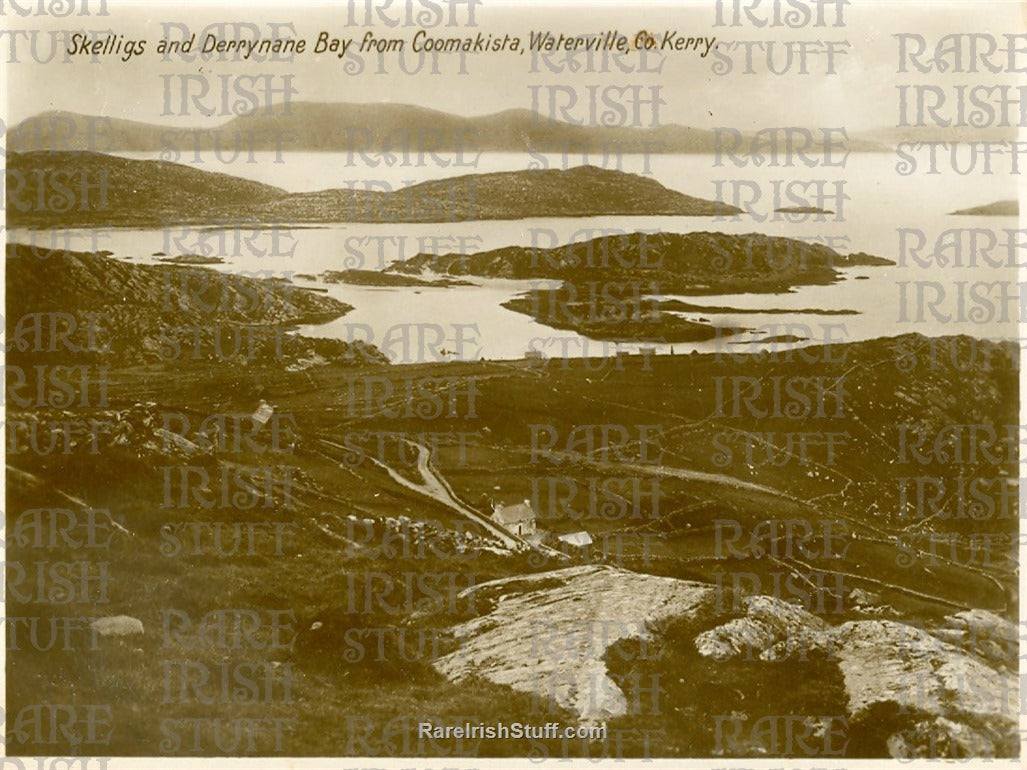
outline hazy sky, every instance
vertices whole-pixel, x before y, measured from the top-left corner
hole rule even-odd
[[[410,41],[418,30],[417,13],[434,22],[433,3],[442,7],[444,20],[449,16],[448,0],[411,0],[415,23],[407,25],[406,0],[393,0],[373,26],[365,25],[366,0],[317,6],[300,3],[130,3],[107,0],[107,16],[71,16],[61,19],[4,15],[0,57],[5,63],[7,119],[9,125],[44,110],[58,109],[174,125],[213,125],[233,117],[222,108],[222,87],[252,86],[263,104],[265,83],[281,87],[290,75],[294,101],[406,102],[467,115],[531,107],[534,96],[547,111],[550,98],[569,99],[562,86],[570,86],[577,101],[570,114],[588,122],[591,93],[634,106],[625,96],[636,85],[647,100],[654,86],[663,102],[655,116],[647,102],[639,106],[641,122],[680,123],[706,127],[729,125],[744,128],[775,125],[846,126],[851,129],[895,125],[898,113],[897,85],[939,82],[989,85],[1022,82],[1024,75],[980,73],[923,74],[898,72],[898,33],[920,33],[931,45],[948,32],[977,32],[1001,36],[1024,30],[1024,6],[1016,0],[1001,2],[870,2],[855,0],[843,10],[845,27],[834,27],[835,3],[823,7],[831,26],[798,28],[716,25],[717,1],[648,5],[629,0],[618,3],[479,3],[469,27],[466,1],[454,9],[460,26],[430,26],[429,36],[521,35],[526,45],[529,31],[549,29],[555,33],[584,34],[615,30],[632,38],[644,28],[660,39],[668,29],[684,37],[717,38],[716,52],[704,58],[692,50],[647,56],[645,68],[640,53],[614,58],[575,56],[579,71],[554,72],[529,54],[494,53],[419,57],[410,52],[401,60],[397,54],[312,54],[313,45],[321,30],[336,38],[355,38],[354,49],[366,32]],[[260,35],[271,38],[274,27],[308,41],[308,51],[287,62],[239,61],[224,57],[164,58],[156,52],[157,43],[170,28],[178,38],[183,27],[197,33],[196,49],[217,22],[256,24]],[[102,37],[109,31],[127,40],[146,40],[145,52],[124,62],[118,57],[67,56],[63,53],[74,31]],[[181,114],[182,76],[191,76],[192,94],[205,83],[211,91],[201,104],[215,112],[207,117],[194,105]],[[772,66],[783,67],[792,41],[792,70],[780,76],[768,72],[766,43],[774,42]],[[836,74],[827,74],[826,41],[849,42],[835,57]],[[809,75],[799,73],[798,43],[807,42]],[[754,74],[746,73],[744,41],[761,41],[752,46]],[[775,2],[762,0],[757,15],[772,18]],[[780,0],[782,14],[799,0]],[[736,0],[722,0],[726,16]],[[88,0],[94,13],[103,6],[96,0]],[[240,36],[229,25],[225,38]],[[232,90],[229,105],[239,98]]]

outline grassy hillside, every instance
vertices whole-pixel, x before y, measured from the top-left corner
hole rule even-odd
[[[283,196],[283,190],[256,182],[167,162],[134,160],[93,152],[33,152],[8,154],[6,172],[7,225],[52,226],[147,224],[159,225],[167,221],[196,220],[206,216],[208,224],[222,212],[230,212]]]
[[[738,213],[739,209],[725,204],[693,197],[668,189],[655,180],[637,175],[589,166],[582,166],[564,170],[539,169],[466,175],[419,183],[390,193],[370,192],[357,189],[339,189],[292,195],[260,207],[252,214],[260,220],[303,221],[326,221],[334,218],[340,221],[438,222],[559,216],[640,215],[714,216]]]
[[[997,345],[971,374],[927,357],[928,340],[915,336],[804,351],[805,358],[683,356],[527,365],[496,363],[309,369],[299,372],[213,365],[200,370],[121,369],[110,372],[107,406],[76,409],[72,416],[112,422],[96,453],[84,442],[65,454],[8,453],[8,533],[28,508],[106,509],[117,526],[105,551],[12,539],[8,560],[107,560],[111,577],[104,603],[74,594],[44,610],[50,618],[126,614],[144,622],[144,635],[89,643],[88,635],[74,635],[71,649],[35,653],[27,643],[8,652],[7,709],[38,702],[112,704],[111,754],[524,755],[522,741],[418,743],[416,721],[575,721],[557,706],[485,681],[449,682],[432,668],[432,660],[456,648],[448,628],[489,609],[454,597],[458,587],[565,566],[569,561],[524,552],[503,554],[479,528],[390,477],[381,463],[412,479],[418,474],[402,439],[435,445],[433,464],[462,500],[486,513],[489,498],[533,498],[549,536],[586,528],[597,544],[568,563],[593,559],[647,573],[724,584],[724,601],[733,595],[732,575],[746,575],[739,592],[774,593],[775,576],[791,572],[825,585],[817,594],[796,578],[785,595],[833,624],[867,615],[850,596],[854,587],[873,592],[905,621],[931,626],[959,607],[980,606],[1000,613],[1015,612],[1015,507],[999,506],[985,520],[967,518],[954,495],[944,498],[942,516],[901,507],[901,478],[931,475],[953,491],[961,473],[1005,483],[1016,467],[1010,456],[958,467],[937,456],[921,467],[899,462],[897,424],[910,421],[934,433],[941,425],[973,422],[997,428],[1017,419],[1015,348]],[[708,755],[710,726],[744,699],[746,714],[841,714],[846,704],[832,663],[714,663],[696,657],[691,638],[731,614],[730,603],[693,622],[658,629],[664,655],[644,657],[627,641],[607,654],[617,677],[660,674],[666,691],[657,715],[650,695],[610,724],[628,755]],[[282,647],[223,647],[212,633],[168,635],[161,627],[171,609],[197,622],[203,612],[241,607],[262,617],[258,638],[268,642],[268,612],[289,612]],[[290,427],[285,451],[269,454],[270,432],[241,447],[213,445],[198,428],[210,413],[248,415],[263,398]],[[217,669],[222,663],[273,666],[279,678],[254,701],[246,691],[179,690],[178,660]],[[203,467],[210,478],[239,467],[256,483],[263,469],[277,469],[266,505],[230,477],[236,503],[222,505],[214,482],[199,498],[181,498],[177,481],[167,490],[164,468]],[[823,378],[845,384],[841,419],[830,395],[825,410],[777,407],[772,387],[777,377]],[[717,405],[717,377],[751,377],[766,389],[740,415]],[[249,717],[290,719],[277,744],[271,723],[260,723],[252,742],[215,744],[212,725]],[[604,425],[626,427],[627,442],[604,441],[596,453],[567,440],[575,426],[594,424],[599,414]],[[793,433],[847,432],[830,459],[822,442],[800,457]],[[381,395],[424,381],[442,400],[418,395],[414,412]],[[778,535],[768,559],[767,520],[809,521],[812,531]],[[7,597],[10,616],[40,615],[21,585]],[[582,742],[541,741],[539,751],[577,756],[589,750]],[[638,424],[656,425],[660,453],[638,443]],[[869,735],[852,751],[884,753],[886,733]],[[7,749],[17,755],[47,748],[15,733]],[[737,522],[730,552],[718,541],[717,520]],[[748,430],[760,434],[756,459],[747,461],[740,442]],[[252,541],[230,529],[243,522],[262,522]],[[766,694],[786,682],[803,682],[783,700]],[[33,409],[43,427],[62,417],[59,410]],[[965,357],[967,338],[935,340]],[[287,528],[276,551],[272,526]],[[167,419],[180,442],[160,432]],[[844,536],[825,542],[825,526]],[[986,559],[979,533],[990,538]]]
[[[8,362],[20,365],[43,359],[63,364],[88,362],[109,365],[167,362],[189,365],[240,360],[287,363],[321,354],[342,360],[357,355],[342,342],[302,339],[288,330],[298,324],[325,322],[348,313],[353,307],[322,294],[305,291],[284,280],[266,280],[199,267],[171,265],[137,265],[95,254],[62,250],[43,253],[26,245],[8,244],[6,260],[6,282],[8,293]]]

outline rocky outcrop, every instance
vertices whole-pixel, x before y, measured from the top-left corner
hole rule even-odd
[[[924,630],[893,621],[872,620],[845,623],[831,631],[831,637],[849,697],[849,715],[856,719],[867,715],[873,707],[885,703],[896,703],[901,710],[953,719],[968,718],[974,720],[1007,721],[1010,727],[1015,727],[1018,713],[1018,686],[1015,676],[998,672],[984,661],[930,635]]]
[[[692,616],[713,596],[713,586],[599,566],[582,566],[483,584],[472,590],[498,593],[492,611],[455,627],[452,632],[460,643],[459,649],[435,662],[435,667],[448,678],[459,682],[475,675],[550,700],[578,714],[583,723],[597,722],[627,713],[626,696],[609,676],[604,656],[611,646],[621,639],[651,639],[653,625],[670,618]]]
[[[769,661],[804,655],[808,651],[826,649],[829,626],[820,619],[796,606],[768,596],[754,596],[745,600],[746,614],[697,636],[695,642],[700,653],[721,662],[736,657],[756,657],[761,660]]]
[[[322,272],[320,278],[324,283],[360,285],[382,287],[433,287],[472,286],[472,282],[449,279],[442,279],[426,280],[407,275],[398,274],[380,270],[345,269],[347,270],[331,270]]]
[[[48,357],[64,365],[72,363],[123,364],[212,361],[227,363],[281,362],[286,364],[319,355],[327,360],[373,362],[386,360],[374,347],[351,345],[340,340],[306,339],[289,331],[295,324],[328,322],[351,311],[352,307],[333,298],[302,289],[285,280],[259,278],[201,267],[173,265],[136,265],[100,254],[66,250],[42,251],[25,244],[7,244],[6,271],[9,363],[41,363]],[[67,341],[62,345],[40,346],[34,339],[56,325]]]
[[[627,714],[627,701],[607,667],[607,651],[620,640],[634,639],[651,644],[656,624],[681,619],[708,628],[693,638],[698,654],[727,667],[737,692],[745,693],[744,676],[753,676],[752,665],[798,665],[837,666],[841,700],[836,707],[845,710],[849,737],[859,752],[888,753],[897,758],[924,757],[1010,756],[1016,752],[1019,690],[1016,675],[993,661],[990,649],[979,650],[976,639],[997,636],[1010,640],[1011,623],[980,610],[961,612],[949,619],[948,630],[963,629],[965,648],[947,642],[927,630],[891,620],[856,620],[833,626],[797,605],[764,595],[743,599],[744,613],[712,627],[714,586],[592,565],[508,578],[473,587],[476,605],[487,608],[483,614],[452,629],[459,648],[435,661],[436,669],[455,682],[479,676],[554,703],[577,714],[583,724],[604,721]]]
[[[859,620],[833,627],[799,607],[766,595],[747,599],[745,614],[697,636],[694,643],[701,654],[719,661],[742,658],[776,661],[790,655],[819,653],[836,662],[844,678],[849,724],[867,725],[879,722],[883,713],[900,725],[885,741],[893,757],[1006,756],[1014,750],[1019,713],[1019,684],[1015,673],[996,663],[994,647],[979,644],[999,636],[1010,643],[1015,639],[1015,626],[981,609],[961,612],[949,619],[954,625],[943,634],[950,639],[961,633],[962,648],[920,628],[890,620]]]
[[[1019,635],[1015,624],[988,611],[980,609],[973,609],[956,613],[948,617],[943,627],[932,630],[934,636],[981,657],[996,666],[1015,670],[1017,666]]]
[[[743,328],[731,326],[715,326],[709,323],[692,321],[658,309],[655,301],[640,303],[634,300],[617,296],[615,291],[607,292],[603,299],[580,301],[568,298],[581,296],[575,285],[566,284],[559,289],[534,289],[503,303],[502,307],[531,317],[537,322],[556,329],[572,330],[591,339],[628,342],[670,343],[704,341],[741,332]],[[631,307],[643,303],[647,308]]]
[[[886,742],[888,753],[893,757],[899,759],[930,758],[937,759],[960,758],[989,758],[1010,754],[1009,750],[1003,751],[1003,742],[996,743],[986,730],[981,730],[941,717],[917,721],[909,727],[893,733]]]

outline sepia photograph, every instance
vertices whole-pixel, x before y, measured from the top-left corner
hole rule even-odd
[[[332,3],[201,0],[0,0],[5,263],[3,767],[21,770],[160,767],[433,768],[546,767],[853,768],[951,762],[1018,768],[1027,719],[1021,571],[1025,428],[1021,358],[1027,318],[1027,231],[1019,209],[1027,158],[1027,5],[1003,0],[342,0]]]

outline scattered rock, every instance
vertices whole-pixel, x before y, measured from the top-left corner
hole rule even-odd
[[[139,619],[126,615],[101,617],[91,622],[90,626],[96,635],[103,637],[118,637],[144,634],[144,625]]]
[[[874,606],[880,603],[882,597],[879,594],[856,587],[849,593],[848,598],[853,605],[860,606]]]
[[[897,759],[927,758],[932,759],[961,758],[993,758],[997,755],[995,742],[983,732],[942,717],[936,717],[935,719],[918,721],[909,728],[894,733],[887,739],[887,747],[890,755]]]

